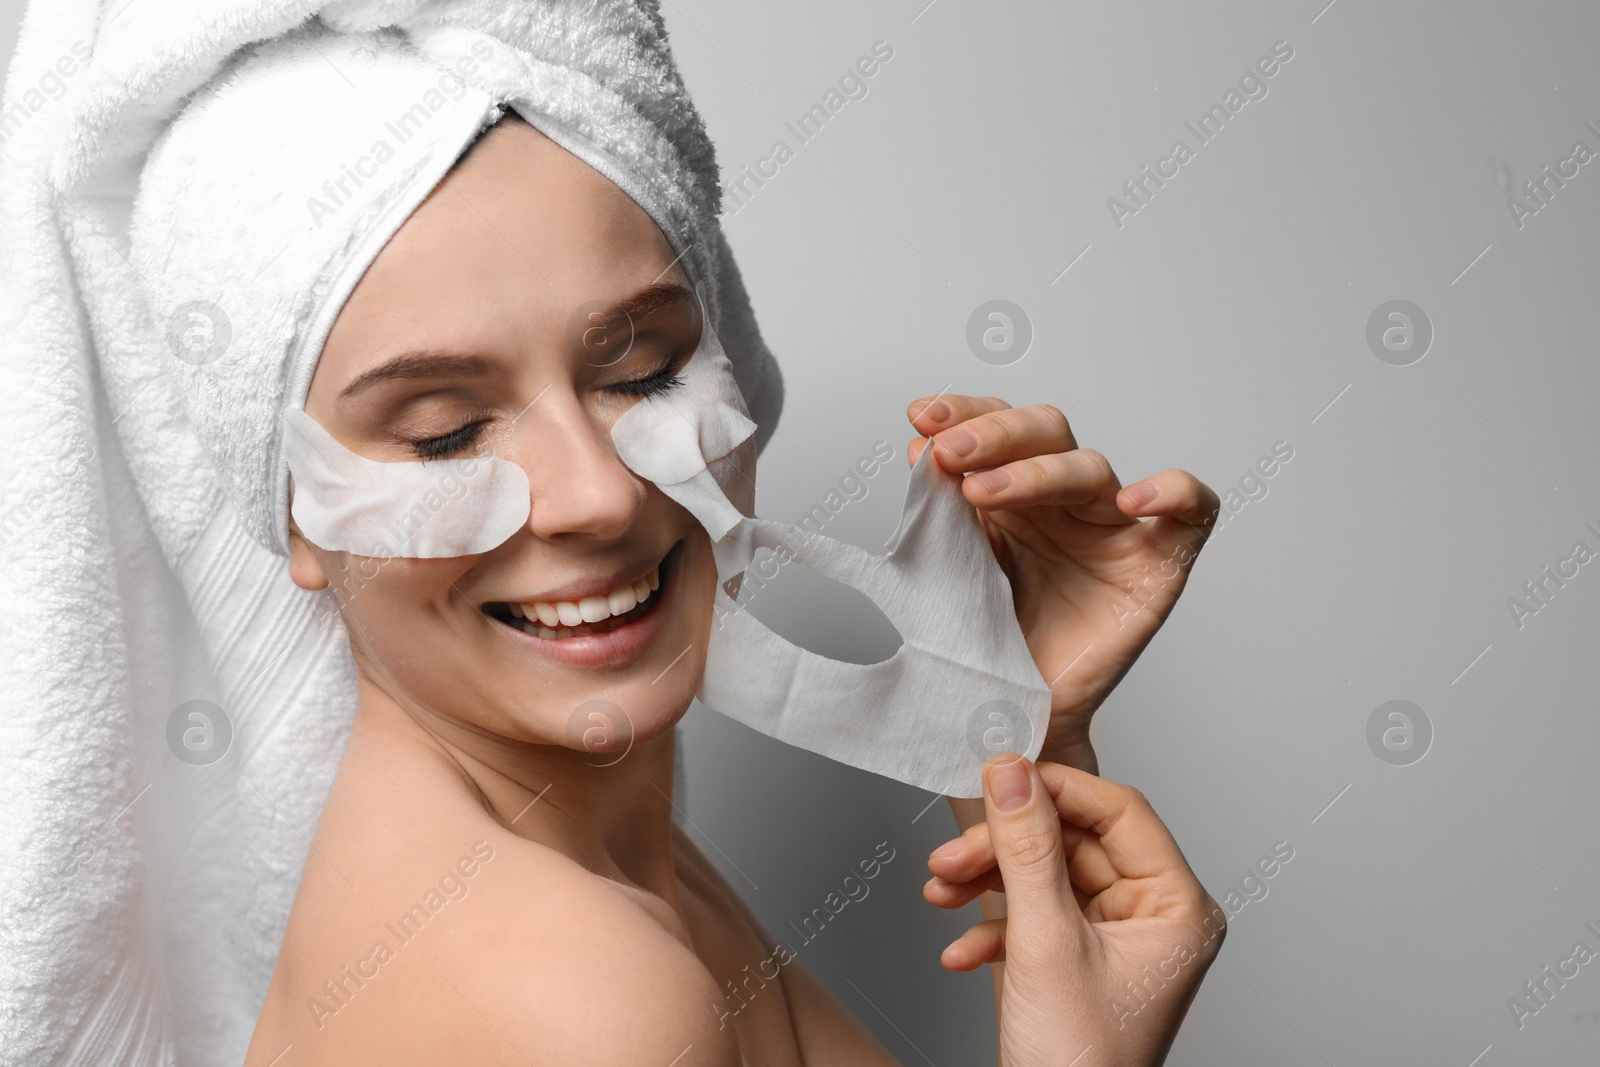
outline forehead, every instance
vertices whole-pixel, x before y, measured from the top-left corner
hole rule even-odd
[[[579,307],[615,302],[655,282],[687,282],[668,242],[651,217],[609,179],[529,125],[503,122],[481,138],[397,231],[361,278],[335,320],[311,381],[314,396],[334,392],[396,351],[429,347],[504,350],[565,332]]]

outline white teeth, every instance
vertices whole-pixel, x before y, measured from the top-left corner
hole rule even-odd
[[[605,594],[582,598],[578,601],[510,603],[509,608],[514,617],[537,621],[540,636],[555,637],[554,627],[574,627],[587,623],[596,623],[610,617],[624,614],[647,600],[660,585],[659,565],[643,578]]]
[[[620,615],[634,608],[638,602],[633,586],[629,585],[618,588],[607,596],[608,610],[611,615]]]

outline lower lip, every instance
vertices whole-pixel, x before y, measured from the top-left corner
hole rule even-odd
[[[490,617],[489,622],[504,632],[514,641],[547,659],[572,667],[614,667],[628,663],[648,649],[665,632],[667,611],[674,595],[679,576],[677,565],[685,542],[679,541],[664,557],[661,564],[660,585],[650,609],[637,619],[604,633],[562,638],[546,638],[530,634]]]

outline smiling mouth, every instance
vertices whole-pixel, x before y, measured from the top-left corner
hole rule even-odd
[[[626,626],[650,614],[660,601],[672,571],[672,563],[682,542],[678,542],[667,554],[636,591],[645,593],[644,597],[627,610],[593,622],[580,622],[574,625],[547,625],[535,613],[532,605],[506,602],[488,602],[480,609],[493,620],[532,636],[553,640],[561,640],[607,633]],[[567,613],[579,604],[542,605],[546,607],[558,607]]]

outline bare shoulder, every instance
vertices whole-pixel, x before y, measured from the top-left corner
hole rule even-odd
[[[355,1063],[504,1065],[651,1063],[681,1067],[738,1067],[741,1058],[731,1030],[721,1029],[710,1006],[719,999],[716,983],[687,946],[620,886],[551,849],[511,834],[490,816],[450,772],[412,754],[386,750],[384,774],[341,774],[329,798],[286,929],[276,968],[246,1061],[247,1067],[319,1067]]]
[[[741,1060],[732,1033],[720,1028],[710,1006],[719,999],[716,984],[692,951],[658,923],[612,881],[593,874],[563,856],[509,835],[496,852],[506,861],[480,888],[481,908],[463,920],[460,932],[439,955],[439,967],[452,974],[453,1014],[459,1026],[476,1029],[483,1062],[597,1064],[632,1062],[735,1067]]]
[[[274,1013],[282,1022],[273,1047],[259,1028],[248,1064],[265,1064],[291,1043],[296,1064],[472,1062],[480,1065],[649,1063],[735,1067],[740,1063],[738,1048],[707,1007],[719,998],[715,983],[691,952],[613,884],[550,850],[503,832],[484,831],[451,863],[409,894],[376,902],[360,916],[345,912],[338,924],[363,928],[365,936],[341,936],[344,954],[322,955],[317,968],[288,976]]]

